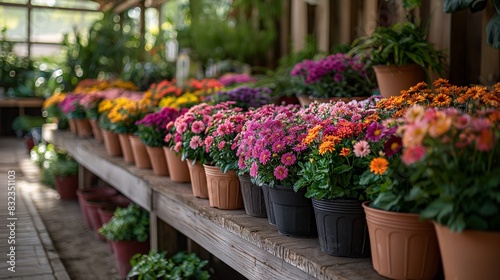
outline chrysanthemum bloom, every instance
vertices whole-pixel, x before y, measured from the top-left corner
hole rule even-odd
[[[345,147],[344,146],[341,150],[340,154],[339,152],[340,156],[344,156],[345,157],[349,156],[350,152],[351,152],[349,148]]]
[[[368,142],[364,140],[360,140],[362,141],[358,141],[353,147],[354,149],[354,153],[356,157],[363,157],[367,156],[370,152],[370,146]]]
[[[284,180],[288,175],[288,169],[284,166],[280,165],[276,167],[274,171],[274,175],[277,179],[282,180]]]
[[[250,173],[249,171],[250,176],[255,177],[258,175],[258,166],[256,162],[253,162],[250,168]]]
[[[409,147],[404,151],[402,156],[402,160],[406,165],[410,165],[421,160],[425,156],[426,150],[423,146],[419,145],[420,146]]]
[[[281,158],[281,162],[286,166],[289,166],[295,163],[296,159],[296,157],[292,152],[288,152],[288,153],[283,154]]]
[[[335,151],[335,143],[332,141],[325,141],[321,143],[319,147],[319,153],[320,155],[324,155],[325,153],[330,152],[330,153],[334,151]]]
[[[269,150],[265,149],[260,153],[259,160],[259,162],[262,164],[267,164],[265,163],[269,162],[271,156],[271,152]]]
[[[384,153],[389,157],[393,156],[395,154],[401,150],[402,146],[402,142],[401,138],[393,135],[384,143]]]
[[[381,138],[385,136],[385,132],[384,131],[385,127],[377,122],[372,122],[368,127],[366,131],[366,139],[370,141],[375,142],[379,141]]]
[[[442,93],[440,94],[439,94],[435,97],[434,98],[432,104],[431,102],[431,106],[440,107],[446,107],[450,105],[451,103],[451,99],[449,96]]]
[[[193,136],[190,142],[190,147],[191,149],[195,149],[199,147],[202,143],[202,141],[200,137],[198,136]]]
[[[374,158],[370,163],[370,171],[375,174],[380,175],[384,174],[387,170],[388,166],[388,162],[385,158],[379,157],[378,158]]]
[[[197,121],[193,122],[191,129],[195,134],[200,134],[205,128],[205,124],[201,121]]]

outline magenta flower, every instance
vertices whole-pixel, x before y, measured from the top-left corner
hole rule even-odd
[[[383,125],[377,122],[372,122],[368,127],[366,131],[366,139],[370,141],[375,142],[379,141],[380,139],[386,135],[385,128]]]
[[[393,136],[390,137],[386,143],[384,143],[384,152],[388,158],[389,157],[390,157],[397,153],[401,150],[402,146],[402,139],[399,137],[393,135]]]
[[[290,152],[283,154],[281,158],[281,162],[286,166],[289,166],[294,164],[296,160],[296,156],[291,152]]]
[[[272,146],[272,151],[275,152],[281,152],[285,147],[285,145],[283,141],[279,141],[275,142]]]
[[[250,176],[255,177],[258,175],[258,166],[256,162],[253,162],[250,168],[250,173],[249,171]]]
[[[201,121],[196,121],[192,123],[191,130],[194,132],[192,133],[198,134],[202,133],[205,128],[205,124]]]
[[[286,179],[288,175],[288,169],[284,166],[280,165],[276,167],[274,171],[274,175],[277,179],[282,180]]]
[[[226,143],[225,141],[222,141],[218,143],[217,147],[219,150],[223,149]]]
[[[268,163],[271,157],[271,152],[269,150],[265,149],[260,153],[259,160],[259,162],[265,165],[266,164]]]

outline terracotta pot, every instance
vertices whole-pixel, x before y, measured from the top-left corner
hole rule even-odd
[[[86,205],[87,209],[88,212],[87,212],[91,226],[91,228],[94,232],[96,238],[103,241],[106,240],[98,231],[102,226],[103,225],[100,218],[98,211],[99,208],[111,207],[113,204],[109,199],[103,198],[90,198],[85,200]]]
[[[74,119],[69,119],[68,117],[68,122],[70,130],[70,132],[76,135],[77,135],[77,129],[76,124]]]
[[[125,196],[124,196],[120,194],[116,194],[118,195],[111,196],[110,199],[116,206],[123,208],[127,208],[132,202],[132,200],[131,200]]]
[[[102,133],[103,139],[107,153],[111,156],[120,156],[122,155],[122,151],[119,139],[117,134],[113,132],[102,129],[101,131]]]
[[[309,105],[313,102],[316,101],[319,103],[329,103],[330,101],[335,102],[342,101],[346,102],[346,103],[354,100],[359,101],[361,101],[366,99],[369,97],[339,97],[323,98],[319,98],[313,97],[306,95],[299,95],[297,97],[301,106],[305,107]]]
[[[182,161],[180,155],[176,155],[176,152],[167,147],[163,147],[166,158],[169,171],[169,175],[171,180],[175,182],[190,182],[190,176],[188,167],[186,163]]]
[[[150,169],[153,167],[152,166],[145,144],[141,141],[139,137],[135,135],[129,135],[130,142],[135,162],[135,166],[140,169]]]
[[[187,161],[187,165],[189,170],[192,187],[193,193],[193,195],[197,197],[206,199],[209,198],[208,192],[207,181],[204,166],[197,162],[193,166],[193,161],[188,159]]]
[[[101,142],[103,141],[102,136],[101,130],[98,125],[97,121],[92,119],[89,119],[89,121],[92,131],[94,137],[96,141]]]
[[[93,229],[90,221],[89,214],[88,206],[86,200],[91,198],[98,199],[103,199],[109,197],[113,197],[119,193],[113,188],[107,187],[97,188],[82,189],[84,190],[78,189],[77,194],[80,207],[85,223],[87,227]]]
[[[98,215],[99,215],[100,223],[103,225],[109,222],[113,216],[114,211],[116,210],[116,206],[114,205],[110,205],[112,206],[105,206],[97,209]]]
[[[131,268],[130,261],[131,257],[137,254],[148,254],[150,247],[149,240],[143,242],[135,241],[111,241],[112,247],[115,254],[115,266],[121,278],[126,278]]]
[[[234,170],[230,170],[226,173],[222,172],[219,167],[207,165],[204,165],[206,175],[209,199],[209,206],[226,210],[243,209],[243,203],[241,190],[236,172]]]
[[[81,119],[74,119],[74,120],[76,127],[78,137],[83,138],[87,138],[92,137],[92,129],[89,121],[85,118]]]
[[[368,202],[364,202],[363,206],[366,216],[370,238],[372,262],[375,270],[382,276],[393,279],[435,279],[441,265],[437,237],[432,223],[428,221],[420,221],[419,214],[391,212],[370,207]]]
[[[66,200],[76,200],[78,197],[76,191],[77,193],[78,185],[78,175],[72,175],[70,176],[55,176],[55,186],[57,191],[60,196],[61,199]]]
[[[166,159],[163,149],[160,147],[154,147],[146,146],[146,149],[150,159],[154,174],[160,176],[167,176],[169,175],[167,162]]]
[[[436,231],[443,263],[445,278],[454,280],[471,279],[492,280],[500,278],[500,231],[493,232],[470,230],[465,230],[460,233],[451,232],[449,228],[436,223],[434,225]]]
[[[381,65],[373,66],[376,75],[377,81],[381,96],[385,98],[400,95],[401,90],[406,90],[420,82],[422,82],[426,80],[424,69],[420,66],[416,64],[410,64],[406,65],[399,66],[389,65]]]
[[[133,164],[135,163],[134,156],[129,138],[130,134],[120,133],[121,134],[117,134],[119,139],[120,145],[122,152],[123,157],[125,162],[129,164]]]

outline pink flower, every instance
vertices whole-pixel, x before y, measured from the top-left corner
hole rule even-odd
[[[238,165],[239,169],[245,169],[246,167],[246,165],[244,160],[241,156],[238,161]]]
[[[265,149],[260,153],[259,160],[259,162],[265,165],[270,160],[271,156],[271,152],[269,150]]]
[[[359,141],[353,146],[355,156],[358,157],[365,157],[371,152],[369,143],[367,141],[363,140]]]
[[[205,140],[205,145],[207,154],[209,151],[210,147],[212,144],[214,140],[215,139],[211,136],[207,136]]]
[[[250,176],[255,177],[257,176],[258,172],[258,166],[256,162],[253,162],[250,168],[250,173],[249,171]]]
[[[176,152],[180,152],[181,148],[182,142],[177,142],[174,147],[174,151]]]
[[[494,135],[493,131],[489,129],[483,129],[480,134],[476,137],[475,141],[477,149],[478,150],[483,152],[487,152],[491,150],[495,144]]]
[[[282,141],[279,141],[275,142],[272,146],[272,151],[274,152],[278,152],[282,151],[285,147],[284,143]]]
[[[288,152],[288,153],[283,154],[281,158],[281,162],[286,166],[289,166],[295,163],[296,159],[296,157],[292,152]]]
[[[277,179],[282,180],[284,180],[288,175],[288,169],[284,166],[280,165],[276,167],[274,171],[274,175]]]
[[[194,121],[191,128],[193,132],[193,133],[198,134],[202,133],[205,128],[205,124],[201,121]]]
[[[164,139],[165,142],[169,142],[172,138],[172,134],[167,134]]]
[[[226,143],[225,141],[220,141],[222,142],[219,142],[218,146],[217,146],[219,150],[223,149]]]
[[[419,161],[425,156],[426,150],[424,146],[419,145],[419,146],[410,147],[406,149],[403,153],[402,157],[402,161],[407,165],[410,165]]]
[[[471,117],[468,115],[461,115],[456,118],[455,118],[454,122],[454,126],[459,129],[463,129],[468,126],[471,122]]]
[[[187,128],[187,124],[183,122],[178,122],[176,128],[176,132],[180,134],[184,133],[185,132]]]
[[[199,147],[200,145],[201,147],[202,141],[200,137],[196,135],[197,136],[193,136],[191,140],[189,146],[190,144],[190,148],[194,150],[195,149]]]

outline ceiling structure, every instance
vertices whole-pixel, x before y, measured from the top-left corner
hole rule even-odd
[[[141,7],[143,4],[147,8],[153,7],[157,7],[166,2],[168,0],[91,0],[100,4],[100,10],[107,11],[111,10],[116,13],[120,13],[133,7]]]

